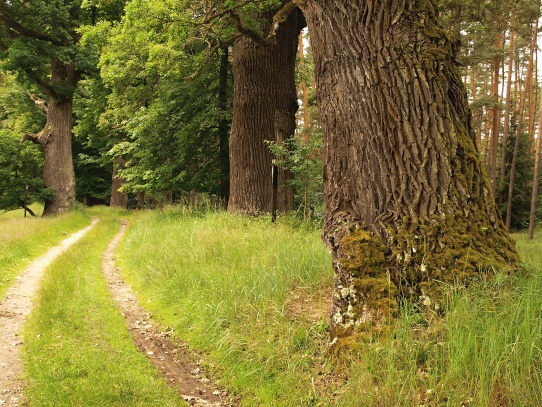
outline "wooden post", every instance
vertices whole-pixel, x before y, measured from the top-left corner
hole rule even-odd
[[[276,221],[277,211],[278,189],[278,167],[273,159],[272,172],[272,222],[275,223]]]
[[[24,217],[26,218],[27,211],[27,207],[28,193],[29,186],[27,185],[25,189],[24,196]]]

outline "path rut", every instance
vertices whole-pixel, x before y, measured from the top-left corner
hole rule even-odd
[[[178,340],[172,340],[171,333],[164,330],[140,304],[137,296],[132,289],[123,279],[115,266],[114,253],[119,242],[127,227],[127,223],[123,221],[119,232],[110,243],[103,259],[103,269],[112,295],[124,317],[134,341],[140,351],[146,354],[170,385],[178,390],[181,396],[190,406],[203,407],[229,407],[234,405],[234,401],[225,390],[213,383],[205,374],[203,370],[190,356],[187,346]]]

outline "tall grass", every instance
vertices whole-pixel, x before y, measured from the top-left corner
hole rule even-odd
[[[518,276],[509,276],[498,272],[466,289],[452,287],[443,315],[406,306],[393,331],[388,337],[378,338],[367,344],[354,357],[350,382],[337,400],[337,405],[354,406],[423,406],[540,406],[542,394],[542,239],[536,242],[518,241],[520,251],[527,264],[527,270]]]
[[[90,216],[82,211],[72,211],[58,216],[48,217],[22,217],[22,212],[18,210],[17,217],[10,212],[4,214],[0,220],[0,300],[16,276],[34,259],[45,253],[49,248],[57,244],[73,232],[84,227],[90,223]]]
[[[226,384],[243,396],[243,405],[301,406],[310,404],[314,396],[311,375],[316,376],[315,366],[324,364],[320,343],[327,340],[325,329],[327,316],[321,314],[320,321],[295,321],[288,311],[288,300],[293,292],[302,297],[325,287],[331,287],[332,275],[329,256],[321,242],[318,230],[293,227],[286,222],[273,224],[267,219],[253,219],[221,213],[212,213],[205,216],[194,216],[179,209],[167,210],[142,216],[131,225],[119,255],[122,270],[143,297],[145,303],[165,324],[170,326],[193,347],[208,354],[209,367],[219,371]]]
[[[135,347],[128,333],[122,316],[115,306],[103,277],[101,266],[102,256],[109,241],[119,229],[119,212],[99,210],[100,222],[79,242],[54,262],[47,271],[37,298],[37,304],[25,328],[24,358],[28,380],[27,396],[32,406],[175,406],[184,405],[175,391],[167,386],[147,359]]]

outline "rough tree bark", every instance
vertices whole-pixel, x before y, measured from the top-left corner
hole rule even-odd
[[[67,210],[75,201],[75,179],[72,155],[72,120],[73,92],[60,93],[55,90],[55,86],[64,87],[75,89],[76,82],[75,63],[66,64],[53,57],[51,64],[51,87],[45,87],[49,96],[48,102],[31,95],[31,97],[39,108],[46,112],[47,118],[44,128],[38,134],[26,134],[21,141],[29,140],[42,146],[44,150],[44,161],[43,176],[45,185],[53,191],[53,197],[45,201],[43,215],[51,215]]]
[[[453,45],[439,25],[435,1],[390,0],[298,0],[308,22],[315,63],[316,85],[324,135],[325,222],[323,237],[332,254],[335,273],[331,330],[334,337],[346,336],[358,331],[378,327],[381,321],[397,311],[399,296],[422,296],[426,305],[436,306],[445,282],[466,281],[473,275],[489,268],[517,267],[519,263],[517,252],[500,218],[476,147],[466,95],[453,53]]]
[[[299,32],[305,23],[300,10],[296,8],[279,27],[272,41],[260,41],[249,36],[245,36],[236,41],[233,47],[234,97],[232,126],[230,136],[230,195],[228,207],[230,211],[239,211],[249,214],[257,214],[271,211],[272,197],[272,180],[271,173],[273,156],[265,142],[266,140],[279,142],[293,136],[295,131],[295,115],[298,107],[294,74]],[[278,200],[278,209],[284,211],[293,209],[293,191],[289,188],[280,188]],[[270,30],[275,12],[270,12],[261,18],[266,21],[261,28],[264,33]],[[282,181],[288,175],[281,171],[279,176]]]

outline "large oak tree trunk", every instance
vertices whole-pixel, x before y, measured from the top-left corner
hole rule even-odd
[[[54,194],[52,198],[45,201],[45,203],[43,215],[49,215],[58,213],[67,210],[71,204],[75,203],[75,178],[72,157],[72,100],[69,98],[59,101],[51,97],[48,103],[47,122],[46,127],[50,128],[50,135],[42,143],[44,150],[44,161],[43,176],[45,185],[53,190]]]
[[[300,24],[303,18],[299,10],[295,10],[280,27],[273,42],[265,45],[246,36],[236,41],[233,47],[233,68],[234,86],[233,117],[230,138],[230,187],[229,210],[257,214],[271,211],[272,201],[272,179],[271,175],[273,156],[265,142],[270,141],[279,142],[293,136],[295,131],[295,115],[298,107],[294,74]],[[278,200],[278,209],[284,211],[293,209],[293,191],[289,188],[280,188]],[[273,13],[269,13],[267,25],[271,24]],[[283,170],[281,172],[281,182],[286,178]],[[269,27],[264,25],[261,30],[266,33]]]
[[[46,112],[47,118],[44,128],[38,134],[25,134],[21,141],[29,140],[42,146],[44,150],[44,161],[43,176],[45,185],[52,190],[53,194],[51,198],[45,200],[43,215],[51,215],[67,210],[75,201],[75,179],[72,155],[72,125],[73,93],[77,82],[75,70],[75,63],[66,64],[52,57],[51,64],[51,85],[43,85],[49,96],[48,102],[30,94],[31,98],[42,111]]]
[[[373,325],[397,311],[399,296],[423,296],[426,306],[436,307],[444,282],[465,281],[474,274],[490,268],[517,267],[519,260],[515,247],[501,221],[476,147],[465,90],[452,53],[452,44],[437,23],[436,1],[384,0],[299,0],[309,27],[315,62],[316,85],[324,135],[325,223],[323,237],[333,256],[335,284],[331,322],[332,335],[339,337]]]

